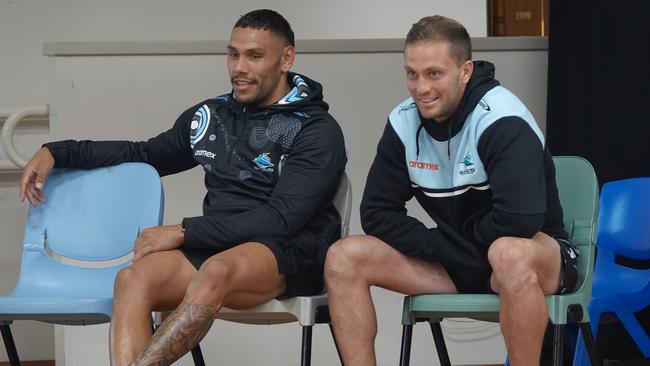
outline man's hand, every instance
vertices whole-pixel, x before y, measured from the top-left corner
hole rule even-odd
[[[144,229],[136,241],[134,251],[134,256],[131,261],[135,263],[142,258],[147,255],[155,252],[169,250],[178,248],[184,242],[184,236],[180,224],[176,225],[170,225],[153,227]]]
[[[24,202],[26,198],[34,208],[39,203],[45,203],[45,197],[42,191],[47,175],[53,167],[55,162],[53,156],[47,148],[42,147],[32,158],[24,168],[20,185],[20,201]]]

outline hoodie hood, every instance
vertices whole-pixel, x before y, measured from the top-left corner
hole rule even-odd
[[[495,68],[492,63],[485,61],[473,61],[474,69],[469,81],[466,87],[457,111],[452,117],[445,121],[441,122],[437,122],[431,119],[426,119],[420,115],[422,127],[435,139],[439,141],[447,141],[457,134],[461,129],[467,117],[474,109],[484,95],[493,88],[500,85],[498,81],[494,79],[495,73]]]
[[[321,84],[303,75],[297,73],[289,72],[287,75],[287,82],[291,88],[288,94],[272,105],[265,106],[254,104],[247,104],[239,103],[236,99],[233,91],[226,96],[232,100],[231,105],[233,110],[237,113],[242,113],[245,109],[250,113],[275,111],[278,112],[290,112],[297,109],[302,110],[300,111],[319,109],[324,112],[327,112],[329,108],[328,104],[323,100],[323,90]]]

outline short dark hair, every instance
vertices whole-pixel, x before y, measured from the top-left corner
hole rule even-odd
[[[294,34],[288,21],[281,15],[275,11],[267,9],[259,9],[250,12],[240,17],[233,28],[245,28],[260,29],[269,31],[285,39],[291,46],[295,46]]]
[[[467,31],[460,23],[453,19],[438,15],[421,18],[417,23],[413,24],[407,35],[404,47],[420,41],[448,41],[450,53],[460,64],[472,58],[472,51],[471,40]]]

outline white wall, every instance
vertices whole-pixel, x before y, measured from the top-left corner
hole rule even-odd
[[[0,0],[0,108],[47,101],[47,87],[45,83],[47,74],[46,61],[41,52],[43,41],[205,40],[226,39],[237,17],[255,8],[270,7],[282,13],[291,23],[298,39],[375,38],[402,38],[410,25],[422,16],[437,13],[448,15],[464,23],[473,37],[486,36],[485,2],[477,0],[414,0],[403,2],[384,0],[360,0],[356,1],[334,0],[326,1],[254,0],[230,1],[200,0],[179,1],[169,0],[117,0],[111,1],[89,0]]]
[[[374,38],[402,38],[411,24],[422,16],[437,13],[453,17],[465,24],[472,36],[485,36],[485,2],[477,0],[411,1],[406,4],[390,1],[325,2],[261,1],[241,1],[237,2],[149,0],[135,1],[60,0],[56,1],[0,0],[0,108],[50,103],[52,107],[51,125],[19,130],[17,145],[25,155],[31,154],[44,141],[61,138],[140,139],[148,137],[168,127],[182,110],[197,101],[229,90],[223,56],[153,56],[49,58],[41,56],[44,41],[210,40],[226,39],[237,16],[255,8],[271,7],[286,15],[299,39]],[[342,125],[350,154],[348,173],[352,178],[356,208],[376,144],[390,109],[406,97],[399,53],[299,55],[294,69],[323,82],[332,113]],[[298,364],[300,332],[296,324],[262,327],[236,325],[218,321],[204,342],[204,352],[210,364],[222,359],[223,364]],[[546,79],[546,57],[544,51],[535,52],[478,52],[475,58],[487,58],[497,63],[497,76],[526,102],[543,125],[545,119]],[[17,201],[17,175],[0,175],[0,229],[4,235],[0,247],[0,294],[10,291],[17,276],[25,209]],[[456,340],[449,343],[453,363],[495,363],[503,361],[503,342],[497,337],[488,341],[466,343],[470,339],[499,333],[494,324],[456,322],[445,325]],[[56,357],[60,365],[108,364],[106,326],[58,328],[57,335],[61,348]],[[380,331],[377,347],[380,365],[396,364],[399,355],[401,296],[375,289]],[[200,170],[165,179],[166,201],[166,223],[177,222],[182,217],[199,213],[203,188]],[[53,331],[51,326],[19,321],[14,325],[19,351],[24,360],[54,359]],[[314,365],[336,364],[336,355],[326,326],[317,326],[314,335]],[[431,363],[435,358],[427,328],[419,325],[415,330],[412,358],[413,364]],[[361,233],[357,209],[353,210],[352,233]],[[451,332],[458,327],[471,331]],[[421,211],[414,207],[415,215],[422,216]],[[7,360],[2,348],[0,360]]]

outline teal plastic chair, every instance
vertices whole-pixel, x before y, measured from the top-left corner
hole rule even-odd
[[[47,202],[36,207],[29,208],[24,237],[20,274],[14,290],[0,299],[0,327],[11,366],[20,365],[17,351],[11,334],[10,325],[14,320],[34,320],[67,325],[89,325],[109,322],[112,314],[113,285],[116,273],[128,265],[135,240],[143,228],[161,225],[163,213],[163,193],[159,175],[151,166],[139,163],[128,163],[121,165],[91,170],[53,170],[47,180],[44,190]]]
[[[583,158],[566,156],[553,158],[556,169],[556,180],[560,198],[564,213],[564,226],[574,243],[578,245],[582,253],[579,257],[577,289],[573,293],[546,296],[549,317],[554,329],[553,365],[561,366],[563,342],[563,326],[570,322],[578,323],[585,337],[585,341],[591,359],[596,360],[595,348],[589,325],[587,307],[591,298],[594,257],[594,245],[598,204],[598,183],[592,166]],[[493,294],[426,294],[428,295],[405,296],[402,321],[403,329],[400,365],[405,366],[409,365],[412,330],[413,323],[425,321],[429,321],[441,366],[451,366],[440,323],[444,318],[461,317],[498,322],[499,316],[499,297]]]

